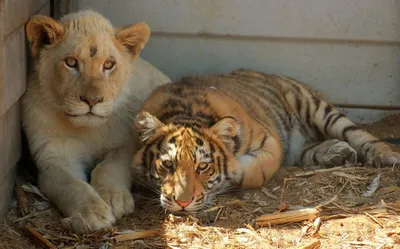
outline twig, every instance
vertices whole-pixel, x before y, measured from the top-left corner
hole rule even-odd
[[[215,206],[207,209],[201,212],[205,213],[212,212],[223,208],[227,206],[236,205],[240,205],[245,203],[244,201],[240,200],[233,200],[229,202],[224,205]]]
[[[323,216],[319,217],[322,219],[320,220],[327,221],[325,220],[335,219],[346,218],[351,216],[353,215],[347,214],[333,214],[335,215]]]
[[[366,177],[364,177],[356,176],[342,172],[332,172],[332,175],[340,176],[351,180],[358,181],[364,181],[370,179]]]
[[[378,224],[381,228],[382,228],[386,227],[382,224],[383,223],[378,220],[378,219],[366,212],[362,212],[371,219],[373,219],[371,220]]]
[[[315,208],[307,208],[303,209],[277,213],[264,215],[257,218],[256,219],[256,226],[273,225],[291,223],[314,219],[318,216],[320,212]]]
[[[282,206],[283,202],[282,204],[283,196],[286,186],[286,182],[290,180],[294,180],[297,178],[284,178],[284,183],[281,191],[280,200],[280,206]]]
[[[35,241],[43,247],[49,249],[56,249],[55,245],[54,245],[47,239],[40,234],[35,228],[28,226],[26,226],[26,230],[29,234],[34,240]]]
[[[24,220],[35,217],[42,215],[50,211],[48,208],[47,210],[39,211],[32,213],[29,214],[23,217],[17,219],[13,221],[14,223]]]
[[[219,216],[223,209],[221,209],[218,211],[213,223],[214,225],[216,223],[219,217]]]
[[[302,173],[298,173],[294,175],[297,177],[308,176],[314,175],[319,173],[323,173],[330,172],[342,169],[344,168],[341,166],[337,166],[339,167],[335,167],[326,169],[320,169],[316,170],[308,171]]]
[[[331,203],[340,209],[346,212],[351,213],[351,209],[350,209],[343,207],[340,205],[334,202]]]
[[[334,196],[329,200],[323,203],[322,203],[315,208],[320,208],[326,206],[330,204],[338,199],[338,196],[336,195]]]
[[[389,186],[391,187],[386,187],[382,188],[377,191],[376,191],[379,195],[383,196],[381,195],[386,195],[391,193],[396,192],[400,190],[400,187],[398,186]]]
[[[349,182],[349,180],[346,181],[346,182],[338,192],[338,193],[335,194],[338,195],[342,192]]]
[[[224,207],[225,206],[219,205],[221,206],[215,206],[210,208],[203,211],[205,213],[212,212],[220,209]]]
[[[112,237],[117,243],[128,240],[135,240],[149,237],[153,237],[158,236],[161,234],[160,231],[156,230],[146,230],[148,231],[137,232],[122,234]]]
[[[347,241],[344,243],[354,245],[361,245],[359,246],[364,245],[377,246],[381,245],[381,244],[365,241]]]
[[[265,187],[262,187],[261,190],[261,192],[265,194],[267,196],[275,200],[279,199],[278,198],[267,190]]]
[[[315,249],[320,248],[321,244],[320,240],[314,240],[306,244],[302,245],[298,247],[295,248],[297,249]]]
[[[194,223],[198,223],[201,221],[199,219],[191,215],[186,216],[193,221]]]
[[[17,199],[19,213],[21,217],[29,214],[28,202],[24,191],[21,187],[20,181],[18,177],[16,180],[15,188]]]
[[[387,237],[388,235],[389,237],[393,235],[398,234],[396,235],[400,234],[400,227],[397,227],[397,228],[387,233]]]

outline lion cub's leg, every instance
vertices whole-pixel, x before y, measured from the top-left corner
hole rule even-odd
[[[316,165],[328,167],[338,166],[343,165],[347,162],[351,163],[355,163],[357,160],[357,152],[347,142],[336,139],[331,139],[333,140],[328,140],[321,143],[319,142],[310,144],[305,148],[300,157],[297,164],[300,165]]]
[[[106,203],[110,205],[115,216],[118,219],[126,214],[132,213],[134,210],[134,201],[130,191],[131,185],[131,175],[130,166],[133,154],[131,150],[125,148],[108,153],[103,161],[96,166],[91,175],[91,184],[94,188],[106,202]]]
[[[83,174],[83,168],[74,167],[67,167],[68,163],[60,161],[58,165],[49,163],[47,167],[42,167],[39,170],[39,187],[44,194],[56,205],[65,217],[62,222],[64,227],[80,234],[109,227],[116,221],[110,207],[99,195],[85,180],[82,176]],[[43,162],[42,166],[46,166]]]
[[[80,234],[109,227],[115,222],[115,218],[110,207],[86,181],[85,166],[84,161],[91,159],[77,156],[73,148],[78,146],[68,146],[66,141],[58,143],[50,143],[39,151],[36,155],[36,159],[39,172],[39,188],[57,207],[61,211],[65,217],[62,222],[64,227]]]

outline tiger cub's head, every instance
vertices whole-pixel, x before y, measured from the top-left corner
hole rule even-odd
[[[239,182],[241,177],[240,167],[232,152],[234,144],[232,138],[237,135],[239,126],[235,119],[228,117],[223,118],[210,127],[202,127],[174,124],[165,124],[155,117],[147,112],[141,112],[136,117],[135,124],[143,144],[135,156],[133,165],[136,175],[147,177],[143,180],[150,182],[160,194],[160,199],[162,207],[171,212],[187,211],[192,212],[198,211],[210,204],[217,193],[223,192],[229,187]]]

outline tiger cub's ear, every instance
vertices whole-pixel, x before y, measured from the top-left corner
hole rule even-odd
[[[138,114],[137,115],[135,119],[135,126],[140,136],[141,141],[145,142],[147,140],[156,132],[156,130],[164,126],[164,124],[156,117],[145,111],[143,111]]]
[[[237,121],[232,117],[225,117],[221,119],[218,122],[212,126],[211,129],[223,142],[227,147],[228,149],[232,150],[234,145],[232,138],[236,136],[239,130],[239,125]]]

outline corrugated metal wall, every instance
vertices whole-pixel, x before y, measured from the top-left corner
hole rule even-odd
[[[101,12],[117,26],[143,21],[147,22],[152,30],[152,37],[141,55],[174,79],[187,75],[221,72],[228,72],[240,67],[244,67],[277,74],[283,74],[305,82],[323,92],[332,102],[346,104],[400,106],[400,1],[393,0],[256,0],[97,0],[72,0],[73,10],[92,9]],[[367,122],[378,119],[391,112],[351,109],[344,110],[357,122]]]

